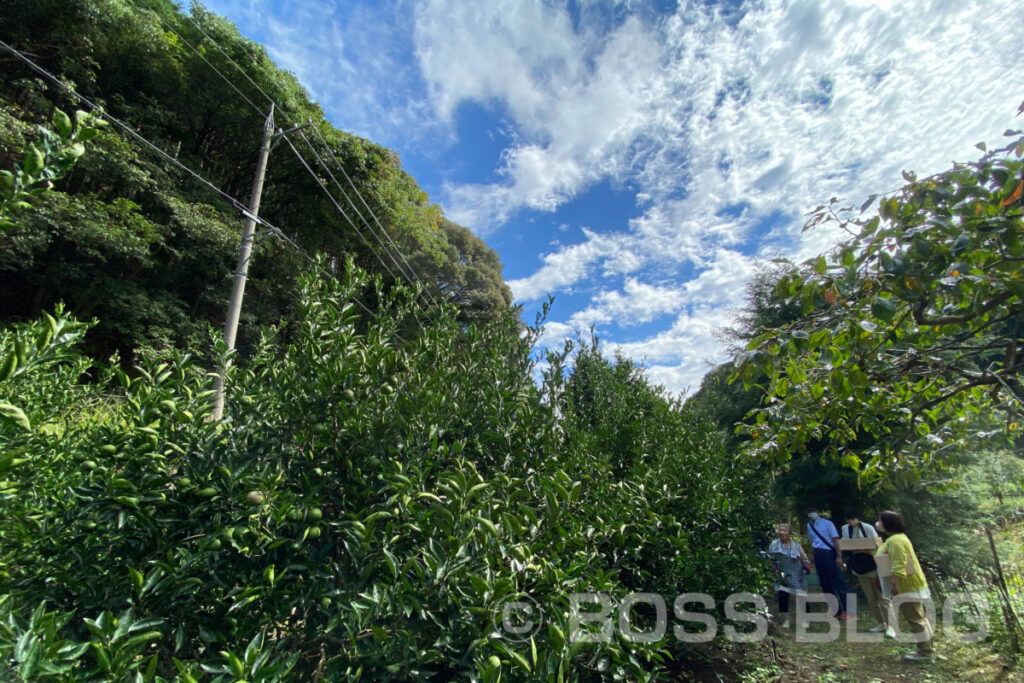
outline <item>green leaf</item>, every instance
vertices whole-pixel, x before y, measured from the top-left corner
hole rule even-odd
[[[122,647],[129,648],[132,646],[152,640],[161,638],[163,634],[159,631],[150,631],[133,636],[124,642]]]
[[[238,679],[242,679],[244,676],[244,666],[237,656],[229,652],[221,652],[227,658],[231,672]]]
[[[868,237],[874,233],[877,229],[880,222],[879,218],[880,217],[876,216],[866,223],[863,227],[861,233],[861,237]]]
[[[54,127],[62,139],[66,140],[70,138],[72,133],[72,123],[70,117],[65,113],[59,109],[56,109],[53,115],[52,122]]]
[[[144,579],[142,573],[135,569],[131,567],[127,567],[128,572],[130,576],[135,587],[136,591],[140,591],[143,585]]]
[[[22,168],[27,175],[34,177],[38,176],[45,166],[45,155],[38,145],[33,143],[23,159],[22,164]]]
[[[956,258],[963,254],[969,246],[971,241],[970,235],[966,232],[962,232],[952,247],[952,253],[955,259]]]
[[[877,297],[872,303],[871,308],[871,312],[874,317],[887,323],[892,322],[896,310],[896,306],[890,298]]]
[[[133,622],[128,629],[128,633],[133,633],[140,630],[155,628],[161,626],[165,623],[165,619],[158,617],[152,617]]]
[[[0,403],[0,417],[1,417],[26,430],[31,430],[31,424],[27,416],[20,408],[9,403]]]
[[[15,352],[12,348],[2,366],[0,366],[0,382],[8,380],[9,378],[13,376],[18,367],[18,360]]]

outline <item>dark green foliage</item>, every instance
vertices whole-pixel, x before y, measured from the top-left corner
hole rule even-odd
[[[669,599],[683,589],[724,595],[759,584],[747,510],[758,489],[728,454],[714,428],[649,386],[638,368],[627,361],[607,362],[591,344],[575,355],[575,373],[564,372],[567,355],[551,355],[542,383],[534,383],[529,353],[535,330],[524,337],[513,314],[482,326],[457,324],[460,311],[452,306],[423,315],[404,291],[389,295],[350,266],[342,282],[308,276],[287,340],[268,330],[246,364],[228,377],[228,418],[210,422],[211,379],[189,356],[175,351],[163,362],[147,355],[132,377],[116,368],[79,383],[90,362],[71,352],[86,330],[62,315],[0,335],[0,391],[10,400],[0,427],[3,516],[0,527],[0,604],[12,617],[0,640],[6,676],[27,670],[16,643],[23,639],[46,665],[119,680],[135,671],[171,678],[272,680],[287,669],[292,680],[309,680],[318,670],[328,680],[426,677],[519,680],[554,677],[585,679],[600,666],[608,678],[644,680],[656,675],[668,644],[644,645],[617,639],[603,646],[569,642],[569,593],[600,590],[618,599],[634,589],[662,593]],[[532,644],[494,638],[494,612],[504,600],[527,595],[544,607],[545,619]],[[379,300],[381,314],[366,325],[351,302],[354,295]],[[401,344],[394,332],[411,321],[424,327],[413,341]],[[29,613],[46,600],[33,624]]]
[[[572,592],[657,592],[706,591],[718,597],[760,585],[749,512],[762,489],[731,455],[713,424],[648,384],[639,366],[602,358],[595,343],[549,357],[539,380],[529,354],[538,330],[523,331],[495,254],[467,230],[446,220],[388,150],[333,129],[297,83],[225,21],[194,7],[190,20],[168,1],[14,2],[0,6],[0,34],[228,192],[245,199],[264,115],[225,87],[210,65],[229,74],[233,61],[285,108],[277,123],[314,122],[309,138],[332,165],[335,157],[435,297],[450,304],[423,310],[378,262],[386,248],[361,242],[283,145],[273,151],[261,214],[288,230],[305,249],[323,253],[316,276],[300,276],[301,257],[266,234],[256,246],[236,363],[228,378],[227,419],[211,422],[211,357],[187,353],[205,348],[208,323],[220,324],[241,221],[223,199],[110,129],[91,139],[88,153],[53,192],[35,199],[0,238],[0,317],[38,319],[0,333],[0,677],[65,680],[406,680],[412,678],[495,680],[651,680],[661,671],[670,646],[614,640],[605,644],[570,643],[569,597]],[[65,96],[17,66],[0,83],[0,160],[10,168]],[[544,608],[543,625],[526,643],[495,637],[495,613],[505,601],[528,596]],[[134,368],[94,363],[75,349],[99,358],[119,350]],[[237,83],[262,108],[262,95],[243,77]],[[357,316],[356,297],[375,312]]]
[[[760,264],[745,287],[747,297],[745,305],[736,314],[733,325],[722,331],[726,341],[735,352],[741,352],[749,341],[766,330],[793,323],[802,317],[800,306],[795,302],[777,293],[778,281],[789,272],[781,263]]]
[[[579,520],[599,541],[602,553],[630,589],[674,594],[694,586],[723,599],[738,583],[754,585],[758,571],[749,554],[758,525],[756,509],[769,491],[762,481],[726,449],[726,441],[709,420],[648,382],[640,365],[621,357],[612,362],[603,357],[595,340],[582,343],[574,358],[574,369],[559,392],[563,430],[581,462],[590,463],[590,468],[580,471],[589,504]]]
[[[29,200],[46,194],[52,189],[54,181],[61,179],[72,169],[85,151],[85,143],[95,137],[106,123],[93,114],[77,111],[74,120],[58,108],[53,114],[52,128],[41,127],[39,131],[41,139],[25,145],[23,158],[12,170],[0,169],[0,230],[16,227],[12,214],[17,210],[24,210],[33,207]]]
[[[439,226],[446,240],[441,264],[438,268],[438,289],[445,300],[457,306],[462,313],[462,318],[467,321],[492,319],[502,311],[507,310],[512,301],[511,293],[502,279],[502,266],[496,254],[466,228],[442,218]],[[429,271],[430,267],[422,256],[412,263],[419,271],[421,263]]]

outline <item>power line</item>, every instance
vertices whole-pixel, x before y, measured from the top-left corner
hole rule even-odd
[[[372,253],[376,253],[370,243],[359,229],[358,227],[345,212],[326,186],[311,168],[305,158],[301,155],[287,136],[281,136],[296,156],[307,171],[314,179],[327,196],[338,212],[348,221],[367,247]],[[399,279],[378,254],[378,259],[394,280],[398,281]]]
[[[242,98],[251,107],[257,112],[262,113],[259,107],[242,91],[236,86],[232,80],[227,77],[224,73],[213,64],[194,46],[177,31],[165,21],[163,17],[155,10],[153,8],[147,7],[154,15],[163,27],[172,33],[194,53]],[[195,20],[190,17],[190,19],[202,35],[207,38],[222,55],[241,72],[244,77],[266,97],[275,108],[279,108],[288,113],[285,109],[276,103],[276,101],[272,98],[257,84],[253,80],[241,66],[239,65],[224,52],[217,43],[204,32]],[[356,230],[372,252],[376,254],[375,250],[373,248],[361,233],[352,221],[341,209],[341,208],[330,194],[326,187],[321,184],[322,189],[326,192],[339,211],[349,222]],[[249,215],[244,206],[241,202],[232,198],[232,200],[238,208],[248,215]],[[387,266],[382,260],[381,263],[396,281],[400,280]],[[266,223],[257,216],[252,216],[255,220],[261,224],[273,227]],[[309,168],[304,159],[303,160],[300,154],[299,157],[303,164],[312,175],[312,170]],[[298,155],[297,150],[291,144],[285,136],[286,140],[292,148],[294,152]],[[140,136],[136,136],[140,139],[150,144],[150,143]],[[279,234],[283,236],[285,234],[275,228]],[[360,301],[360,305],[368,312],[370,310],[363,306]],[[210,187],[214,187],[212,184],[204,180]],[[407,279],[409,279],[407,274],[403,273]],[[289,242],[294,246],[296,246],[294,242]],[[393,262],[395,258],[391,257]],[[412,284],[411,278],[409,283]],[[184,164],[180,164],[184,168]],[[198,174],[192,174],[195,175],[198,177]],[[221,193],[227,196],[226,193]],[[361,213],[359,218],[362,218]],[[380,259],[379,254],[377,259]],[[317,153],[313,150],[315,155]],[[305,141],[309,144],[308,140]],[[378,236],[378,241],[380,241]]]
[[[262,112],[258,106],[214,65],[206,59],[204,55],[179,33],[172,27],[167,24],[157,11],[149,7],[145,7],[151,11],[164,28],[174,34],[180,40],[219,76],[223,80],[243,98],[253,109],[262,114]]]
[[[341,283],[333,273],[326,271],[320,263],[306,251],[278,228],[272,228],[271,232],[290,246],[314,266],[319,274],[325,274],[330,278],[340,285]],[[378,315],[373,313],[359,298],[353,295],[352,300],[369,315],[374,318],[379,317]],[[394,336],[404,343],[409,343],[403,337],[396,332],[392,332]]]
[[[210,35],[204,31],[199,22],[190,14],[185,14],[183,11],[182,15],[186,17],[205,39],[211,43],[215,49],[223,55],[246,79],[253,86],[273,105],[287,116],[289,112],[276,101],[254,80],[248,75],[247,71],[228,55]],[[251,54],[248,55],[252,58]]]
[[[0,47],[6,50],[41,75],[55,84],[78,101],[86,105],[93,111],[103,118],[108,120],[137,140],[183,171],[227,200],[232,206],[241,211],[245,210],[244,204],[219,188],[199,174],[141,135],[132,128],[104,110],[98,105],[69,86],[57,77],[34,62],[22,53],[0,39]]]
[[[417,283],[432,305],[439,304],[426,287],[401,250],[384,228],[338,159],[317,129],[317,135],[334,160],[353,190],[405,265],[404,269],[394,257],[377,232],[354,203],[331,172],[304,133],[299,133],[320,164],[367,228],[388,255],[397,270],[413,285]],[[287,110],[281,106],[260,87],[237,62],[230,57],[209,34],[204,31],[194,17],[185,15],[202,35],[273,105],[287,114]],[[212,69],[256,110],[261,111],[235,84],[176,31],[167,25],[155,10],[151,9],[163,25],[178,37]],[[340,207],[327,187],[320,183],[321,187],[339,211],[356,230],[372,252],[376,253],[348,215]],[[319,181],[296,149],[292,147],[293,151],[300,159],[314,177]],[[394,279],[399,280],[378,255],[378,259]]]
[[[142,144],[157,153],[166,160],[224,198],[245,216],[252,219],[289,245],[316,266],[320,273],[325,273],[337,282],[337,277],[326,271],[304,250],[280,229],[263,218],[249,213],[245,204],[222,190],[198,173],[138,133],[133,128],[107,112],[91,100],[78,92],[53,74],[37,64],[15,48],[0,39],[0,47],[8,52],[58,87],[79,102],[84,104],[98,115],[114,124]],[[353,295],[353,301],[372,317],[377,317],[359,298]],[[396,337],[405,342],[396,332]]]
[[[437,305],[437,301],[427,289],[418,275],[401,250],[381,223],[365,199],[356,187],[353,181],[317,127],[313,126],[314,131],[323,146],[331,156],[335,163],[346,179],[353,191],[360,200],[379,228],[405,264],[409,271],[422,286],[434,305]],[[369,223],[356,209],[360,216],[369,227]],[[307,144],[313,149],[312,145],[306,140]],[[302,137],[306,139],[303,132]],[[330,175],[334,179],[333,174]]]
[[[169,26],[157,12],[151,8],[146,8],[151,10],[165,28],[176,36],[204,62],[208,66],[252,107],[257,111],[261,111],[223,72],[210,62],[187,40],[179,33]],[[282,136],[299,159],[308,172],[316,179],[321,188],[328,196],[331,201],[339,212],[349,223],[354,228],[371,252],[376,252],[363,235],[359,229],[338,203],[328,189],[319,179],[309,166],[305,160],[290,141],[287,136]],[[242,67],[229,57],[224,52],[199,26],[197,22],[190,17],[192,22],[203,36],[207,38],[216,48],[222,54],[227,58],[229,62],[235,66],[249,82],[253,84],[269,101],[274,108],[281,108],[274,99],[269,97],[248,75]],[[382,260],[382,265],[397,282],[399,279]],[[323,162],[319,158],[314,149],[314,154],[323,166]],[[392,260],[401,272],[401,269],[392,256]],[[408,279],[408,274],[403,273]],[[304,135],[303,138],[309,144]],[[352,204],[350,198],[348,203]],[[360,218],[363,218],[360,213]]]
[[[306,136],[300,131],[301,136],[320,165],[337,187],[339,191],[359,217],[363,222],[368,231],[373,235],[382,249],[388,256],[398,271],[400,271],[413,287],[417,282],[420,286],[420,291],[427,297],[431,299],[430,303],[436,306],[437,303],[430,295],[422,285],[422,282],[410,265],[408,271],[404,270],[401,265],[383,242],[383,241],[363,215],[359,209],[341,186],[339,182]],[[399,254],[408,267],[408,262],[395,244],[395,249]],[[348,215],[343,213],[348,220],[355,227]],[[353,187],[355,193],[359,195],[358,191]],[[326,187],[321,183],[321,185],[326,191]],[[378,259],[383,262],[378,255]]]

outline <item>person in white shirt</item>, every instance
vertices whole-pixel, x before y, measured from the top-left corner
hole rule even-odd
[[[865,596],[871,613],[878,623],[870,632],[875,633],[884,632],[886,637],[895,638],[895,631],[891,625],[895,620],[889,597],[882,592],[872,550],[843,551],[844,564],[856,577]],[[852,507],[847,507],[844,511],[845,524],[841,527],[841,539],[874,538],[880,536],[872,524],[862,522],[858,511]]]
[[[817,571],[823,593],[831,593],[837,598],[838,608],[835,617],[840,620],[847,620],[855,618],[845,612],[849,590],[841,571],[842,563],[837,550],[838,532],[831,521],[821,516],[818,507],[808,506],[807,511],[808,520],[807,535],[811,541],[815,567]]]

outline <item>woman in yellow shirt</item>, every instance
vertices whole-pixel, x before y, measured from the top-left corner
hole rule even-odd
[[[933,628],[927,617],[925,604],[932,598],[924,575],[912,544],[905,533],[906,525],[901,515],[891,510],[880,513],[877,529],[886,535],[887,539],[879,549],[876,554],[888,554],[891,566],[891,591],[894,602],[898,602],[900,611],[910,624],[910,629],[917,637],[917,652],[907,655],[906,659],[913,661],[930,661],[933,653]]]

